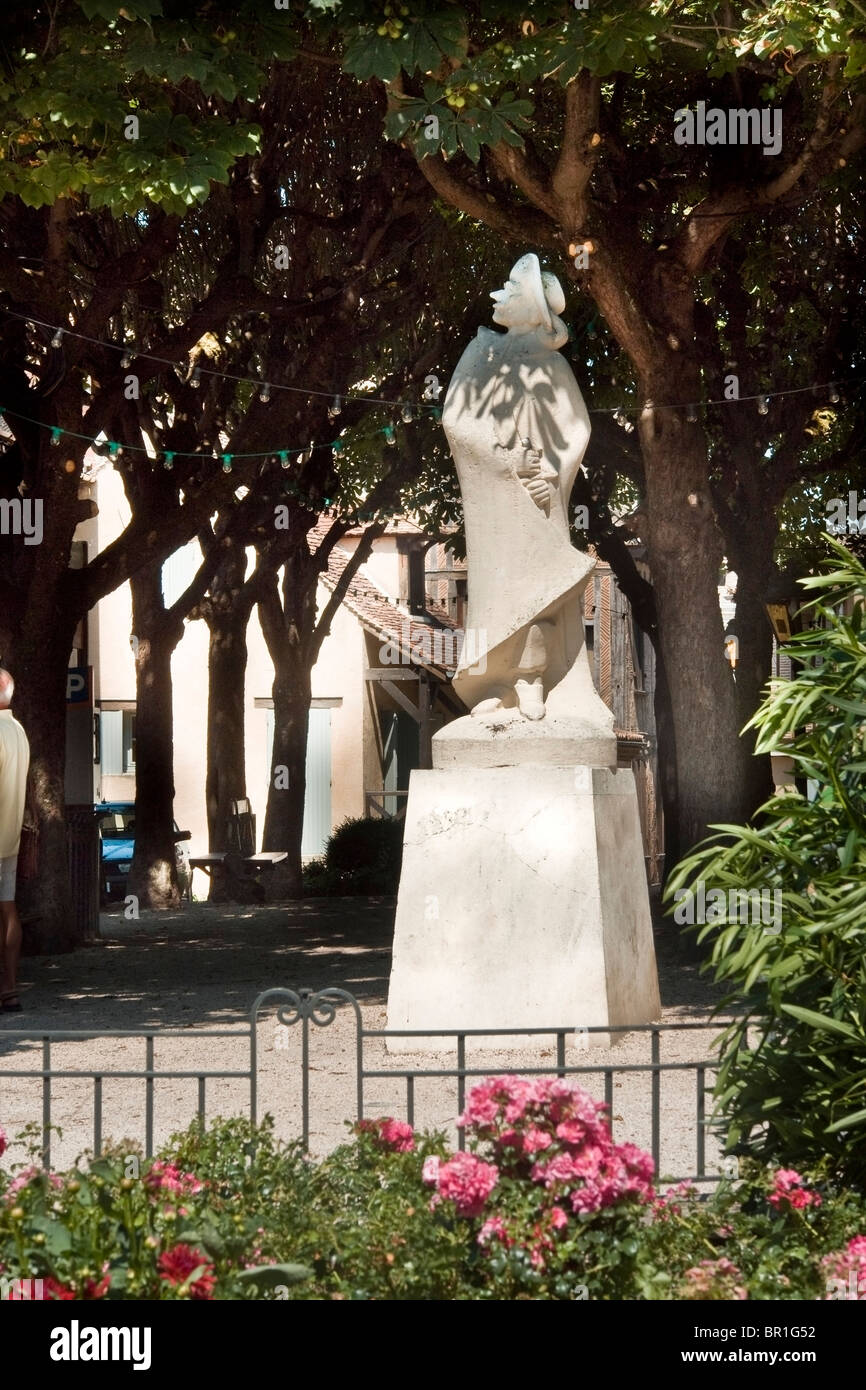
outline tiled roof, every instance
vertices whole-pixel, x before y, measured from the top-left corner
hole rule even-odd
[[[450,635],[458,630],[458,626],[440,605],[428,601],[427,609],[432,621],[428,623],[410,614],[393,600],[369,575],[362,565],[351,581],[343,601],[345,606],[361,623],[365,629],[381,640],[391,643],[400,654],[403,663],[427,669],[440,677],[452,674],[456,665],[451,653],[456,654],[456,642]],[[351,557],[351,552],[339,545],[334,546],[329,557],[328,567],[321,577],[326,587],[333,591]],[[326,516],[307,535],[312,553],[330,529],[331,521]]]
[[[351,581],[343,602],[367,631],[382,640],[392,643],[407,663],[430,670],[440,677],[453,674],[456,664],[432,659],[453,650],[451,641],[436,641],[436,633],[457,631],[458,626],[440,605],[428,601],[428,610],[436,623],[428,624],[410,615],[370,578],[362,566]],[[615,729],[621,760],[626,765],[645,747],[646,735],[639,731]],[[332,592],[352,555],[338,544],[332,548],[327,571],[320,576],[326,587]],[[330,529],[331,520],[324,516],[307,535],[312,554]],[[422,659],[429,653],[431,659]]]

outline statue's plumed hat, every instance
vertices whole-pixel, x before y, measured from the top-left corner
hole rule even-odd
[[[564,310],[566,301],[564,293],[557,277],[550,272],[542,272],[538,256],[534,253],[527,253],[516,262],[511,272],[511,278],[522,281],[532,293],[545,327],[551,331],[554,327],[552,315],[558,315]]]

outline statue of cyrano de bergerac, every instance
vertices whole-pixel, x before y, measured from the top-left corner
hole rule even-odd
[[[467,639],[453,687],[477,719],[509,709],[528,720],[577,716],[610,737],[612,718],[595,691],[586,654],[580,598],[595,562],[570,544],[568,502],[591,433],[588,412],[571,368],[559,352],[569,334],[559,315],[566,303],[558,278],[541,270],[537,255],[526,254],[516,263],[504,288],[493,292],[495,321],[506,333],[482,327],[459,361],[444,401],[443,425],[458,472],[465,518],[469,584]]]

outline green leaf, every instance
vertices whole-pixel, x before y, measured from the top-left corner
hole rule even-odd
[[[825,1133],[831,1134],[866,1123],[866,1110],[865,1108],[848,1115],[841,1119],[834,1122],[826,1128]]]
[[[863,1042],[863,1035],[850,1025],[798,1005],[788,1004],[782,1004],[782,1010],[786,1013],[802,1022],[806,1023],[819,1030],[838,1034],[856,1042]]]
[[[398,50],[398,43],[376,33],[374,28],[361,29],[346,43],[343,56],[343,65],[347,70],[362,81],[377,77],[384,81],[393,81],[401,70],[401,56]]]

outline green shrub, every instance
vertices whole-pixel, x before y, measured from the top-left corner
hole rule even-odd
[[[509,1082],[498,1079],[475,1087],[469,1098],[466,1154],[450,1156],[442,1135],[420,1135],[396,1120],[365,1121],[349,1141],[318,1163],[275,1141],[269,1120],[255,1130],[244,1120],[224,1120],[175,1136],[155,1163],[119,1147],[60,1176],[31,1169],[0,1174],[0,1277],[43,1280],[48,1299],[374,1301],[805,1299],[866,1297],[866,1203],[862,1191],[847,1190],[830,1180],[745,1162],[739,1181],[725,1182],[703,1202],[687,1183],[662,1195],[646,1178],[648,1156],[628,1145],[614,1145],[591,1098],[563,1083]],[[514,1124],[509,1117],[528,1095],[535,1093]],[[488,1122],[495,1101],[499,1117]]]
[[[324,863],[330,892],[337,894],[397,894],[402,856],[403,822],[390,819],[358,818],[346,820],[334,830],[325,847]]]
[[[821,1166],[854,1183],[866,1181],[866,643],[864,639],[865,569],[842,545],[833,541],[835,569],[801,582],[819,594],[809,606],[818,625],[790,640],[789,652],[803,667],[792,680],[776,682],[751,722],[757,731],[756,752],[784,751],[793,758],[796,773],[819,784],[813,801],[793,791],[770,799],[747,826],[714,825],[719,834],[678,865],[665,891],[668,901],[702,881],[724,890],[763,889],[779,894],[781,922],[771,928],[722,908],[700,930],[698,939],[712,941],[711,967],[732,988],[720,1007],[741,1015],[725,1032],[715,1096],[718,1110],[728,1124],[728,1145],[743,1145],[770,1161]],[[836,610],[854,601],[850,617]]]
[[[326,896],[332,891],[332,882],[323,858],[319,857],[310,860],[302,865],[302,877],[303,891],[306,896]]]

